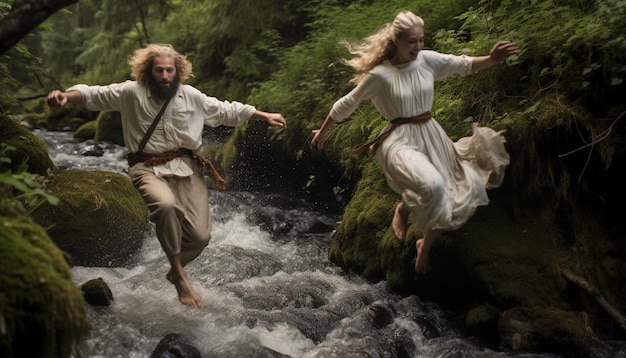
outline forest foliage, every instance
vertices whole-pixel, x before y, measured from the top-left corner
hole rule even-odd
[[[498,39],[517,41],[523,52],[495,70],[464,78],[455,77],[439,84],[433,112],[454,139],[470,131],[469,121],[477,121],[498,128],[515,129],[508,140],[532,143],[516,153],[521,157],[535,158],[546,152],[551,160],[537,162],[537,176],[523,184],[538,190],[565,191],[584,169],[562,179],[559,155],[582,148],[593,154],[601,167],[609,168],[623,141],[615,129],[625,112],[626,42],[623,31],[626,25],[626,0],[480,0],[385,0],[292,0],[288,1],[222,0],[82,0],[54,15],[0,59],[0,108],[6,112],[16,96],[47,92],[55,88],[65,88],[75,83],[104,84],[129,79],[128,59],[135,49],[151,42],[170,43],[193,62],[195,75],[189,82],[205,92],[222,99],[245,101],[268,111],[280,111],[288,119],[289,129],[276,135],[284,149],[297,160],[307,156],[311,130],[319,126],[333,102],[350,89],[351,69],[340,62],[349,55],[337,42],[344,40],[356,40],[370,34],[391,20],[399,10],[409,9],[426,20],[426,47],[442,52],[475,55],[486,53]],[[385,124],[371,105],[364,104],[353,116],[354,120],[340,127],[328,146],[339,167],[360,166],[361,161],[347,155],[351,145],[376,134]],[[552,143],[543,134],[562,127],[551,135],[569,136],[571,141]],[[12,0],[0,0],[0,18],[8,13]],[[521,160],[518,165],[527,166],[530,160]]]

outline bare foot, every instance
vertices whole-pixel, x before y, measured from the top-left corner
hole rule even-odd
[[[415,262],[415,269],[416,273],[423,273],[426,269],[428,262],[427,258],[423,254],[422,248],[424,244],[424,238],[416,240],[416,244],[417,254],[417,258]]]
[[[408,222],[409,211],[404,209],[403,203],[401,202],[396,205],[393,219],[392,220],[392,227],[394,234],[398,240],[403,240],[406,234]]]
[[[188,306],[196,308],[201,307],[202,305],[201,299],[193,289],[186,275],[184,275],[181,277],[175,277],[170,269],[166,275],[166,279],[174,285],[177,291],[179,298],[180,302]]]

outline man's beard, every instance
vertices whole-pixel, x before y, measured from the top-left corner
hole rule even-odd
[[[151,93],[159,99],[164,100],[172,98],[176,92],[178,88],[178,84],[174,82],[171,83],[169,87],[165,88],[161,87],[152,77],[149,81],[149,86]]]

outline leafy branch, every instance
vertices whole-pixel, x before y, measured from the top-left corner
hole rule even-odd
[[[55,206],[59,204],[59,199],[45,191],[45,178],[39,175],[27,172],[26,169],[26,164],[23,164],[16,173],[6,172],[0,173],[0,184],[3,188],[3,192],[0,198],[0,202],[6,203],[19,209],[23,212],[30,212],[45,201]],[[0,146],[0,163],[10,163],[11,159],[6,154],[10,151],[15,151],[14,147],[2,143]]]

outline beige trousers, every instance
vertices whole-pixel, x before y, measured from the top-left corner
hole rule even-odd
[[[197,171],[197,167],[190,158],[183,158],[194,170],[194,175],[187,177],[168,176],[164,177],[155,175],[152,168],[139,163],[130,168],[130,175],[134,186],[140,193],[149,211],[150,220],[156,224],[156,234],[164,251],[168,257],[180,254],[183,267],[197,257],[209,243],[211,236],[211,229],[212,225],[208,200],[209,195],[203,174]]]

